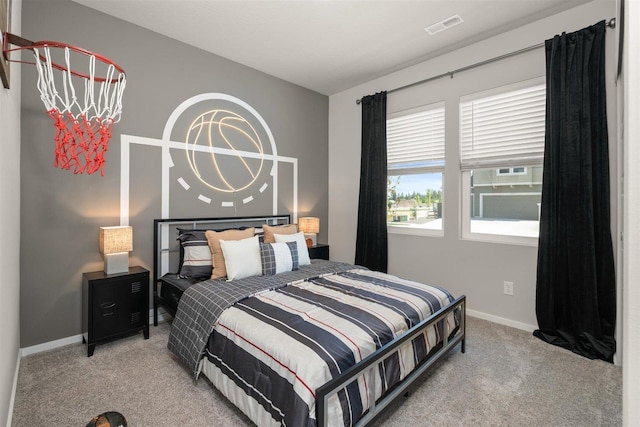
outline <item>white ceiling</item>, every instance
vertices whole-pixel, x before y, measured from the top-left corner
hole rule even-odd
[[[585,0],[278,0],[72,0],[79,3],[140,26],[326,95],[331,95],[372,79],[517,27],[591,1]],[[460,15],[464,22],[432,37],[423,29],[455,14]]]

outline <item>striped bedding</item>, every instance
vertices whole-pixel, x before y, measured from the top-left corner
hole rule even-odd
[[[221,314],[208,341],[201,367],[203,372],[215,386],[258,425],[315,426],[315,393],[316,389],[403,333],[419,322],[453,301],[453,297],[443,289],[417,283],[386,274],[357,268],[326,275],[263,292],[235,303]],[[374,387],[376,399],[401,380],[441,342],[443,334],[453,334],[460,320],[453,314],[402,347],[377,367],[375,386],[362,377],[335,395],[329,403],[329,425],[354,425],[368,406],[369,388]]]
[[[180,299],[177,312],[172,322],[172,326],[167,347],[187,368],[191,370],[197,379],[200,371],[200,363],[202,359],[207,341],[220,315],[229,307],[241,300],[268,290],[280,288],[288,284],[302,281],[308,278],[353,269],[353,265],[345,263],[313,259],[309,265],[301,266],[299,270],[277,274],[272,276],[255,276],[232,281],[227,281],[222,279],[202,281],[186,289]]]

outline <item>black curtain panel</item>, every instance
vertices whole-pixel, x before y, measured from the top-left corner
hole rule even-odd
[[[373,270],[387,272],[388,253],[386,220],[387,206],[387,156],[386,133],[386,92],[381,92],[374,95],[363,97],[361,101],[362,109],[362,132],[360,186],[358,210],[358,218],[355,263]]]
[[[610,224],[610,185],[605,82],[605,20],[595,25],[570,34],[563,34],[546,41],[546,55],[547,73],[546,128],[537,274],[536,311],[539,328],[533,334],[545,341],[568,349],[585,357],[612,362],[615,351],[616,291],[615,272]]]

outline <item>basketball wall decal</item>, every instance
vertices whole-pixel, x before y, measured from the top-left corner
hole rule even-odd
[[[236,112],[220,109],[216,109],[205,112],[196,117],[189,127],[185,140],[185,151],[188,162],[195,176],[205,185],[214,190],[229,193],[241,191],[251,186],[259,176],[264,164],[264,147],[258,133],[249,121]]]

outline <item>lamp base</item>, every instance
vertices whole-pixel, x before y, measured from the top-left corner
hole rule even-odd
[[[117,274],[128,273],[129,269],[129,252],[119,252],[121,253],[104,254],[104,270],[107,275]]]
[[[317,234],[315,233],[304,233],[304,235],[307,245],[307,247],[311,247],[316,245],[317,243]]]

